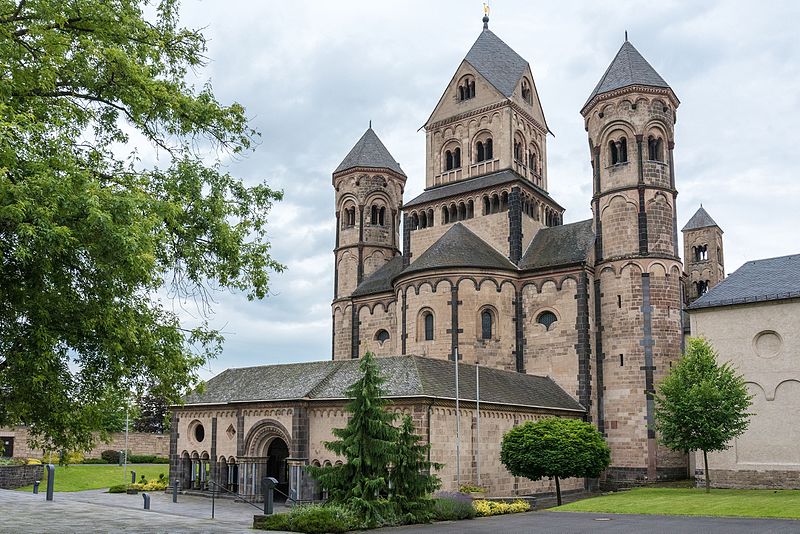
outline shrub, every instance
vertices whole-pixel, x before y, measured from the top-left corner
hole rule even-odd
[[[358,523],[353,513],[345,507],[336,505],[302,505],[291,509],[288,513],[269,516],[260,520],[254,524],[255,528],[266,530],[278,530],[309,533],[309,534],[342,533],[355,529]]]
[[[106,463],[116,464],[119,463],[120,451],[112,450],[105,450],[101,452],[101,458],[106,461]]]
[[[27,458],[25,462],[28,465],[42,465],[42,464],[41,460],[34,458]]]
[[[288,514],[280,513],[282,514],[274,514],[260,518],[254,522],[254,528],[264,530],[290,531],[290,528],[288,518]]]
[[[128,485],[124,484],[112,486],[108,489],[108,493],[124,493],[128,490]]]
[[[82,462],[85,464],[107,464],[109,463],[105,460],[101,458],[87,458]]]
[[[473,506],[471,497],[463,493],[440,493],[434,499],[433,518],[438,521],[473,519],[476,515],[476,511]]]
[[[79,464],[84,462],[85,458],[84,453],[79,451],[73,451],[69,452],[63,451],[58,452],[50,451],[52,452],[45,453],[42,459],[42,463],[50,463],[54,464],[58,463],[65,464]]]
[[[483,493],[486,491],[483,487],[475,485],[469,484],[463,484],[459,489],[460,492],[465,493],[476,493],[478,492]]]
[[[509,503],[498,501],[478,500],[473,503],[477,515],[482,517],[530,511],[530,506],[528,502],[521,500],[517,500],[511,503]]]

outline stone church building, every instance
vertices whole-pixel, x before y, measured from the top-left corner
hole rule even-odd
[[[652,428],[654,387],[682,353],[684,287],[703,293],[718,272],[686,279],[679,251],[673,157],[677,94],[627,40],[580,109],[587,133],[592,171],[592,219],[564,224],[564,208],[548,193],[547,123],[530,64],[491,31],[485,17],[483,30],[456,70],[424,126],[426,137],[426,189],[416,198],[403,199],[407,175],[370,127],[333,172],[336,221],[334,296],[332,304],[332,361],[228,370],[209,381],[205,393],[191,396],[174,414],[171,476],[199,488],[213,482],[257,494],[261,476],[275,476],[295,498],[313,498],[318,492],[302,466],[340,461],[322,447],[332,428],[345,425],[343,390],[353,381],[358,358],[369,350],[379,356],[396,409],[413,417],[421,438],[431,444],[431,460],[446,464],[441,474],[445,490],[457,489],[459,482],[483,483],[496,496],[550,490],[549,483],[515,479],[498,463],[501,434],[522,421],[550,415],[581,417],[595,424],[612,448],[612,463],[602,480],[612,486],[688,476],[688,458],[659,446]],[[455,357],[459,363],[461,410],[455,414]],[[460,457],[455,460],[456,419],[460,424]],[[567,489],[583,487],[583,481],[567,481]],[[475,375],[479,373],[481,395],[477,396]]]

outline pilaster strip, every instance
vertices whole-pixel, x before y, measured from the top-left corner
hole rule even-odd
[[[521,190],[519,186],[513,186],[509,195],[509,207],[508,211],[509,225],[509,234],[508,238],[509,244],[509,258],[511,262],[518,264],[522,255],[522,241],[523,237],[522,228],[522,205]]]
[[[656,437],[654,426],[654,375],[655,367],[653,361],[653,350],[654,340],[652,332],[652,315],[650,278],[649,273],[642,273],[642,302],[643,338],[640,343],[644,350],[644,359],[645,365],[640,369],[644,371],[645,385],[647,436],[648,440],[648,476],[651,480],[655,480],[656,474],[655,441]]]
[[[595,359],[597,413],[597,423],[598,431],[605,436],[604,411],[604,381],[603,377],[605,356],[603,352],[603,348],[602,339],[603,335],[602,316],[602,304],[601,281],[597,278],[594,282],[594,311],[595,333]]]
[[[575,297],[577,301],[577,313],[575,326],[577,334],[577,341],[575,348],[578,358],[578,392],[579,401],[587,410],[587,422],[592,420],[590,408],[592,403],[591,396],[591,345],[589,329],[590,325],[588,299],[589,301],[588,275],[585,270],[580,274]]]

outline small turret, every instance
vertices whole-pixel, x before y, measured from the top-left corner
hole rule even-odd
[[[725,278],[722,230],[701,205],[697,211],[682,229],[684,244],[684,256],[686,277],[685,286],[685,293],[688,304],[692,302],[704,294],[709,289]]]

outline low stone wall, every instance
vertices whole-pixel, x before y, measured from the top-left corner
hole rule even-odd
[[[157,434],[133,432],[128,433],[128,448],[132,454],[141,455],[154,455],[166,458],[169,456],[169,434]],[[16,427],[12,429],[0,428],[0,436],[14,437],[14,456],[39,458],[43,457],[43,451],[30,448],[28,444],[28,432],[26,427]],[[110,435],[111,441],[108,443],[98,442],[93,450],[83,452],[86,458],[99,458],[103,450],[125,450],[125,432],[117,432]]]
[[[721,470],[709,469],[711,487],[719,488],[750,489],[800,489],[800,471],[784,470],[766,470],[762,471],[752,470]],[[698,487],[705,486],[704,469],[695,469],[695,480]]]
[[[650,483],[683,480],[689,479],[687,468],[682,467],[674,468],[661,468],[657,469],[657,480],[649,480],[647,476],[648,468],[609,467],[603,474],[599,482],[599,487],[603,490],[614,490],[644,486]]]
[[[13,489],[33,484],[37,480],[42,480],[44,467],[41,465],[19,465],[17,466],[0,466],[0,489]]]

